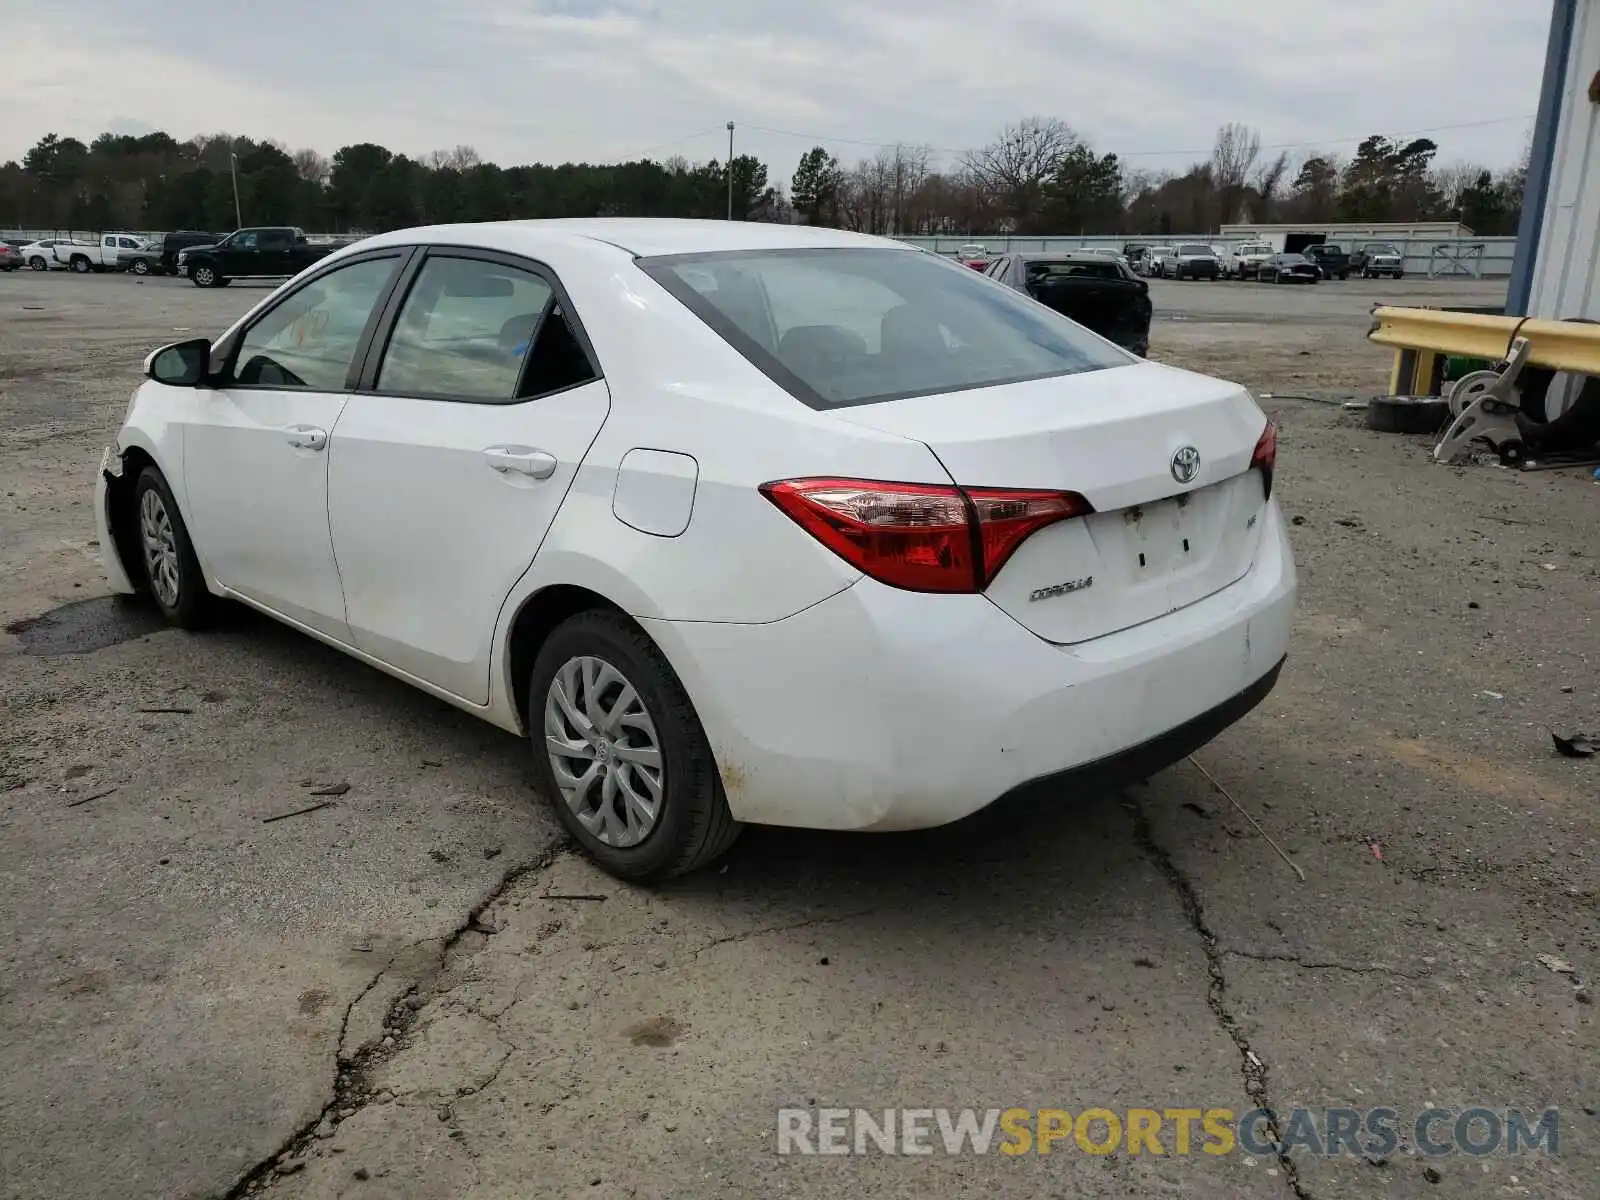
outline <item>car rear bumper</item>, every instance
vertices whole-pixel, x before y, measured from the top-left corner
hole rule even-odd
[[[981,596],[931,596],[895,590],[867,579],[792,617],[763,625],[642,621],[679,672],[706,729],[734,816],[752,822],[834,829],[910,830],[953,822],[1020,788],[1038,788],[1063,801],[1178,759],[1243,715],[1269,691],[1286,652],[1298,584],[1284,525],[1275,505],[1270,505],[1257,561],[1242,579],[1201,601],[1143,624],[1086,643],[1059,647],[1037,638]]]

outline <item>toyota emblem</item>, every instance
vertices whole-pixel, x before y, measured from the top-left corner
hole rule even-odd
[[[1176,481],[1182,484],[1188,484],[1196,478],[1200,469],[1201,459],[1198,450],[1192,446],[1183,446],[1173,454],[1170,465],[1171,474]]]

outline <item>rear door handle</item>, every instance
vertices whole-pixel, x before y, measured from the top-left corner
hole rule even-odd
[[[327,430],[307,425],[292,425],[285,429],[286,440],[293,446],[318,451],[324,449],[328,440]]]
[[[551,477],[557,469],[558,461],[554,455],[540,450],[517,446],[492,446],[482,451],[483,458],[491,468],[501,473],[518,473],[542,480]]]

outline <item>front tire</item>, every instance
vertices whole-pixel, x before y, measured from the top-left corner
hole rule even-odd
[[[160,470],[153,465],[145,467],[137,480],[134,497],[134,515],[149,594],[164,617],[173,625],[190,631],[205,627],[214,614],[215,600],[208,590],[191,541],[171,490]]]
[[[189,273],[191,281],[198,287],[206,288],[219,286],[220,276],[213,266],[206,264],[199,264],[191,267]]]
[[[710,864],[730,847],[742,828],[729,811],[718,768],[694,708],[670,664],[643,631],[620,613],[591,609],[558,625],[540,650],[531,671],[527,718],[534,749],[534,776],[566,830],[598,865],[618,878],[643,882],[661,881]]]
[[[135,259],[130,265],[128,269],[130,273],[137,275],[144,276],[150,274],[150,267],[147,261],[143,259]]]
[[[29,259],[28,264],[31,270],[43,272],[48,270],[49,265],[46,259],[41,256],[34,256]]]

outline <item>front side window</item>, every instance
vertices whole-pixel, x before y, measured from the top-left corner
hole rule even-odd
[[[502,402],[539,395],[590,380],[595,376],[562,311],[551,283],[536,273],[490,261],[434,255],[426,261],[404,302],[381,363],[376,385],[381,392],[477,401]]]
[[[641,259],[639,265],[746,357],[798,399],[816,409],[869,403],[920,395],[965,390],[1124,365],[1135,361],[1062,317],[1010,291],[991,286],[971,270],[903,249],[832,249],[740,252]]]
[[[341,391],[373,309],[387,290],[401,263],[399,254],[360,261],[332,270],[291,294],[248,329],[240,343],[233,380],[242,385],[332,391]]]

